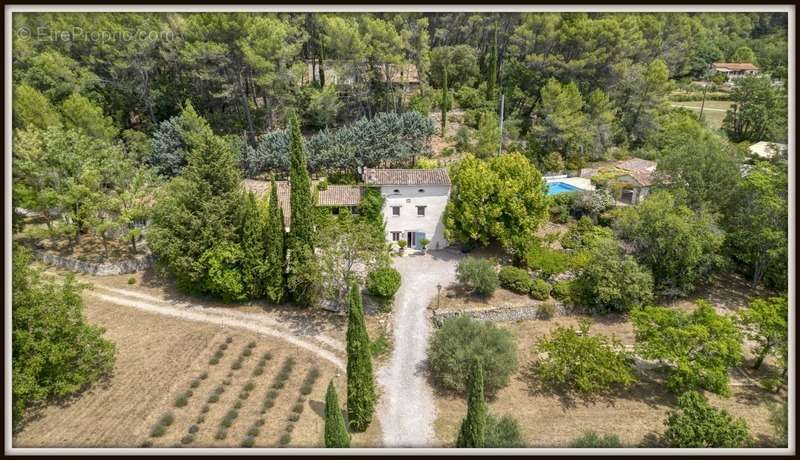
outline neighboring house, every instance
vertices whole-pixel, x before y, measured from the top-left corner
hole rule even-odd
[[[711,64],[711,69],[712,73],[721,73],[725,75],[728,83],[733,83],[737,79],[745,76],[758,75],[759,73],[759,68],[751,63],[730,63],[716,62]]]
[[[443,215],[450,195],[451,183],[446,169],[375,169],[365,168],[363,172],[364,183],[368,186],[379,186],[384,200],[383,211],[387,240],[395,244],[400,241],[406,241],[409,248],[422,249],[422,239],[429,239],[428,248],[439,249],[449,245],[444,235]]]
[[[656,162],[637,158],[622,161],[617,163],[616,167],[626,172],[615,179],[624,185],[621,190],[619,201],[626,204],[637,204],[643,200],[649,193],[650,189],[654,182],[653,175],[656,169]]]
[[[326,86],[333,84],[343,87],[355,85],[361,73],[357,67],[365,64],[357,62],[328,60],[323,63]],[[412,90],[420,83],[416,64],[386,64],[376,64],[374,68],[378,71],[382,79],[396,85],[405,86]],[[304,83],[311,83],[319,78],[319,62],[308,61]]]
[[[785,155],[788,150],[788,146],[784,144],[762,141],[754,144],[749,147],[749,153],[753,156],[765,159],[771,159],[777,155],[780,156],[781,154]]]

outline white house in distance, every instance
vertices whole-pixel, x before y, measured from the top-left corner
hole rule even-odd
[[[759,68],[751,63],[730,63],[716,62],[711,64],[711,69],[712,73],[722,73],[726,75],[728,83],[732,83],[737,79],[745,76],[756,75],[759,73]]]
[[[754,144],[749,147],[749,152],[751,155],[765,159],[770,159],[780,154],[784,153],[788,150],[788,146],[785,144],[761,141]]]
[[[449,245],[444,235],[443,215],[450,195],[451,183],[446,169],[375,169],[365,168],[363,172],[364,183],[368,186],[380,187],[381,194],[384,198],[383,214],[387,236],[387,240],[395,244],[401,240],[406,242],[409,248],[422,249],[422,240],[426,239],[430,241],[427,247],[431,249],[439,249]]]

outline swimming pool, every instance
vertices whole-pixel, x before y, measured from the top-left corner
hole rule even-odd
[[[579,192],[583,190],[579,188],[566,183],[554,181],[555,182],[548,182],[547,185],[548,190],[546,195],[554,195],[562,193],[575,192]]]

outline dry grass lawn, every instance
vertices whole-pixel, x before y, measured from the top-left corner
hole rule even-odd
[[[64,404],[44,406],[13,438],[14,447],[139,447],[147,444],[156,447],[178,447],[191,426],[195,423],[212,391],[226,379],[230,380],[218,402],[211,405],[192,442],[184,447],[240,447],[247,431],[260,416],[261,403],[273,378],[285,360],[292,357],[296,363],[287,382],[263,417],[265,422],[256,438],[255,447],[275,447],[286,430],[292,410],[298,399],[302,382],[311,368],[316,367],[321,372],[310,393],[302,403],[303,409],[291,433],[291,441],[286,447],[321,447],[323,442],[325,390],[330,379],[335,379],[341,403],[346,400],[344,375],[329,362],[279,340],[229,328],[161,316],[100,301],[85,295],[85,311],[88,322],[107,328],[105,336],[117,346],[117,359],[111,376]],[[215,440],[214,436],[225,413],[232,408],[244,385],[251,381],[255,385],[224,440]],[[380,427],[377,419],[367,432],[354,435],[353,446],[374,446],[380,442]],[[174,414],[174,421],[162,437],[152,438],[149,433],[159,418],[168,411]],[[174,408],[174,399],[204,372],[209,375],[195,387],[186,407]],[[217,365],[209,365],[209,359],[228,336],[233,338]],[[256,344],[249,357],[243,357],[241,369],[231,370],[231,365],[251,340]],[[263,352],[272,353],[261,376],[253,376],[252,372]]]

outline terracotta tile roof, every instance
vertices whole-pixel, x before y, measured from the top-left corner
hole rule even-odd
[[[362,196],[362,187],[355,185],[328,185],[327,190],[318,190],[318,206],[354,206],[360,204]]]
[[[317,204],[320,206],[354,206],[360,204],[362,194],[361,187],[349,185],[329,185],[327,189],[323,191],[319,191]],[[289,181],[276,181],[278,200],[280,206],[283,212],[284,219],[284,223],[288,228],[291,218],[291,209],[290,204],[291,186]],[[261,197],[268,196],[270,192],[270,182],[261,180],[245,179],[242,182],[243,189],[253,192],[256,196]],[[312,189],[315,189],[318,181],[312,181]]]
[[[363,173],[364,183],[371,185],[450,185],[450,180],[446,169],[442,168],[436,169],[375,169],[365,168]]]
[[[656,162],[637,158],[633,158],[625,161],[618,162],[616,166],[620,169],[627,171],[630,176],[641,186],[650,186],[654,183],[653,174],[656,169]]]
[[[731,63],[716,62],[712,65],[716,69],[725,69],[731,71],[759,70],[758,67],[750,63]]]
[[[653,174],[652,172],[644,171],[628,171],[628,175],[629,175],[641,186],[645,187],[650,186],[654,183]]]

